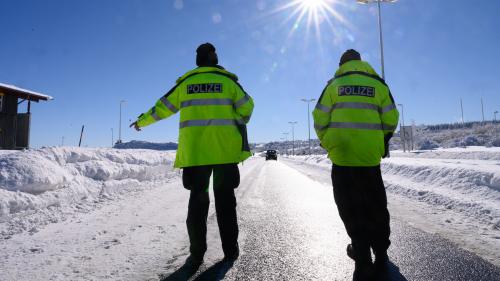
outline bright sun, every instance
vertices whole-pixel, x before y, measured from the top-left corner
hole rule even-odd
[[[303,6],[308,9],[317,9],[325,5],[327,1],[323,0],[301,0]]]
[[[294,22],[290,31],[289,36],[292,36],[295,31],[305,22],[307,28],[306,31],[308,36],[312,28],[314,29],[317,41],[321,41],[321,33],[320,26],[324,23],[328,24],[334,34],[337,34],[337,29],[334,24],[334,20],[344,25],[349,25],[345,19],[336,9],[336,5],[343,3],[339,0],[293,0],[279,7],[273,12],[279,12],[290,11],[289,16],[285,19],[285,23],[294,19]]]

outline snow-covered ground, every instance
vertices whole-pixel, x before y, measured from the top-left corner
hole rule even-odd
[[[439,233],[462,246],[488,259],[499,266],[500,262],[500,148],[468,147],[470,148],[454,148],[406,153],[399,151],[391,151],[391,158],[384,159],[381,166],[388,193],[391,215],[400,218],[425,231]],[[329,171],[331,163],[325,154],[324,155],[298,156],[286,160],[297,161],[312,165],[325,172]]]
[[[24,151],[0,151],[0,280],[157,280],[157,274],[163,268],[183,260],[188,252],[188,244],[185,226],[186,207],[189,193],[183,190],[179,170],[172,169],[175,151],[131,150],[84,148],[53,147]],[[442,149],[433,151],[409,153],[394,151],[391,158],[383,161],[382,167],[387,185],[391,215],[427,232],[435,232],[486,258],[494,264],[500,267],[500,150],[496,148],[473,148],[464,149]],[[307,167],[306,174],[329,188],[330,161],[324,155],[310,157],[280,158],[286,163],[295,163],[294,168]],[[245,161],[241,174],[242,183],[251,183],[250,178],[259,177],[260,161]],[[218,244],[217,231],[212,229],[215,234],[210,236],[213,244]],[[28,269],[22,264],[30,262]],[[211,205],[210,214],[215,210]]]
[[[149,150],[129,150],[50,147],[36,150],[5,152],[0,153],[0,240],[9,238],[14,234],[26,231],[34,233],[42,226],[63,220],[75,213],[87,212],[96,208],[101,203],[119,196],[124,193],[150,188],[157,182],[164,182],[177,175],[172,169],[175,152],[161,152]]]
[[[9,152],[0,152],[0,201],[2,205],[0,220],[0,280],[158,280],[158,275],[167,267],[185,260],[190,250],[185,223],[189,193],[183,188],[180,171],[172,168],[175,152],[165,152],[150,150],[129,150],[77,148],[45,148],[37,150]],[[241,173],[242,181],[248,181],[248,173],[256,171],[255,162],[245,163]],[[219,244],[218,232],[213,227],[208,238],[211,245]],[[209,217],[214,215],[214,200],[212,195]],[[215,252],[216,258],[223,257],[222,251],[219,247]]]

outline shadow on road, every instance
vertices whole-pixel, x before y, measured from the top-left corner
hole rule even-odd
[[[219,261],[219,262],[210,267],[196,278],[195,281],[209,281],[216,280],[214,281],[222,280],[225,276],[227,272],[231,269],[234,263],[234,262],[223,261]]]
[[[225,276],[228,271],[232,268],[234,262],[219,261],[206,270],[194,279],[196,281],[214,281],[222,280]],[[199,266],[195,267],[188,262],[187,262],[170,275],[160,278],[161,281],[187,281],[197,273]]]
[[[160,281],[186,281],[190,279],[197,271],[199,267],[199,264],[198,266],[194,266],[188,261],[190,260],[186,260],[185,265],[184,263],[181,267],[171,274],[160,278]]]
[[[390,261],[389,261],[388,265],[388,269],[387,272],[378,278],[378,281],[409,281],[400,273],[399,268],[395,264]]]

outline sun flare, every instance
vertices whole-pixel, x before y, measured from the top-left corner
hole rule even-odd
[[[347,21],[337,10],[337,5],[341,5],[343,4],[341,0],[293,0],[277,8],[274,12],[285,12],[289,13],[284,23],[287,23],[293,21],[292,27],[289,33],[290,38],[301,26],[305,25],[306,29],[306,36],[309,36],[311,30],[314,30],[315,36],[318,41],[321,41],[321,25],[327,24],[332,32],[336,36],[338,32],[338,26],[335,25],[339,23],[345,26],[350,25]]]
[[[301,0],[303,6],[308,9],[317,9],[321,7],[326,4],[326,1],[324,0]]]

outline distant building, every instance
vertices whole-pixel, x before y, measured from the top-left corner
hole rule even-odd
[[[47,95],[16,87],[16,86],[4,84],[0,83],[0,149],[20,149],[29,148],[30,142],[31,102],[35,102],[52,100],[53,98]],[[18,106],[27,101],[27,113],[18,113]]]

